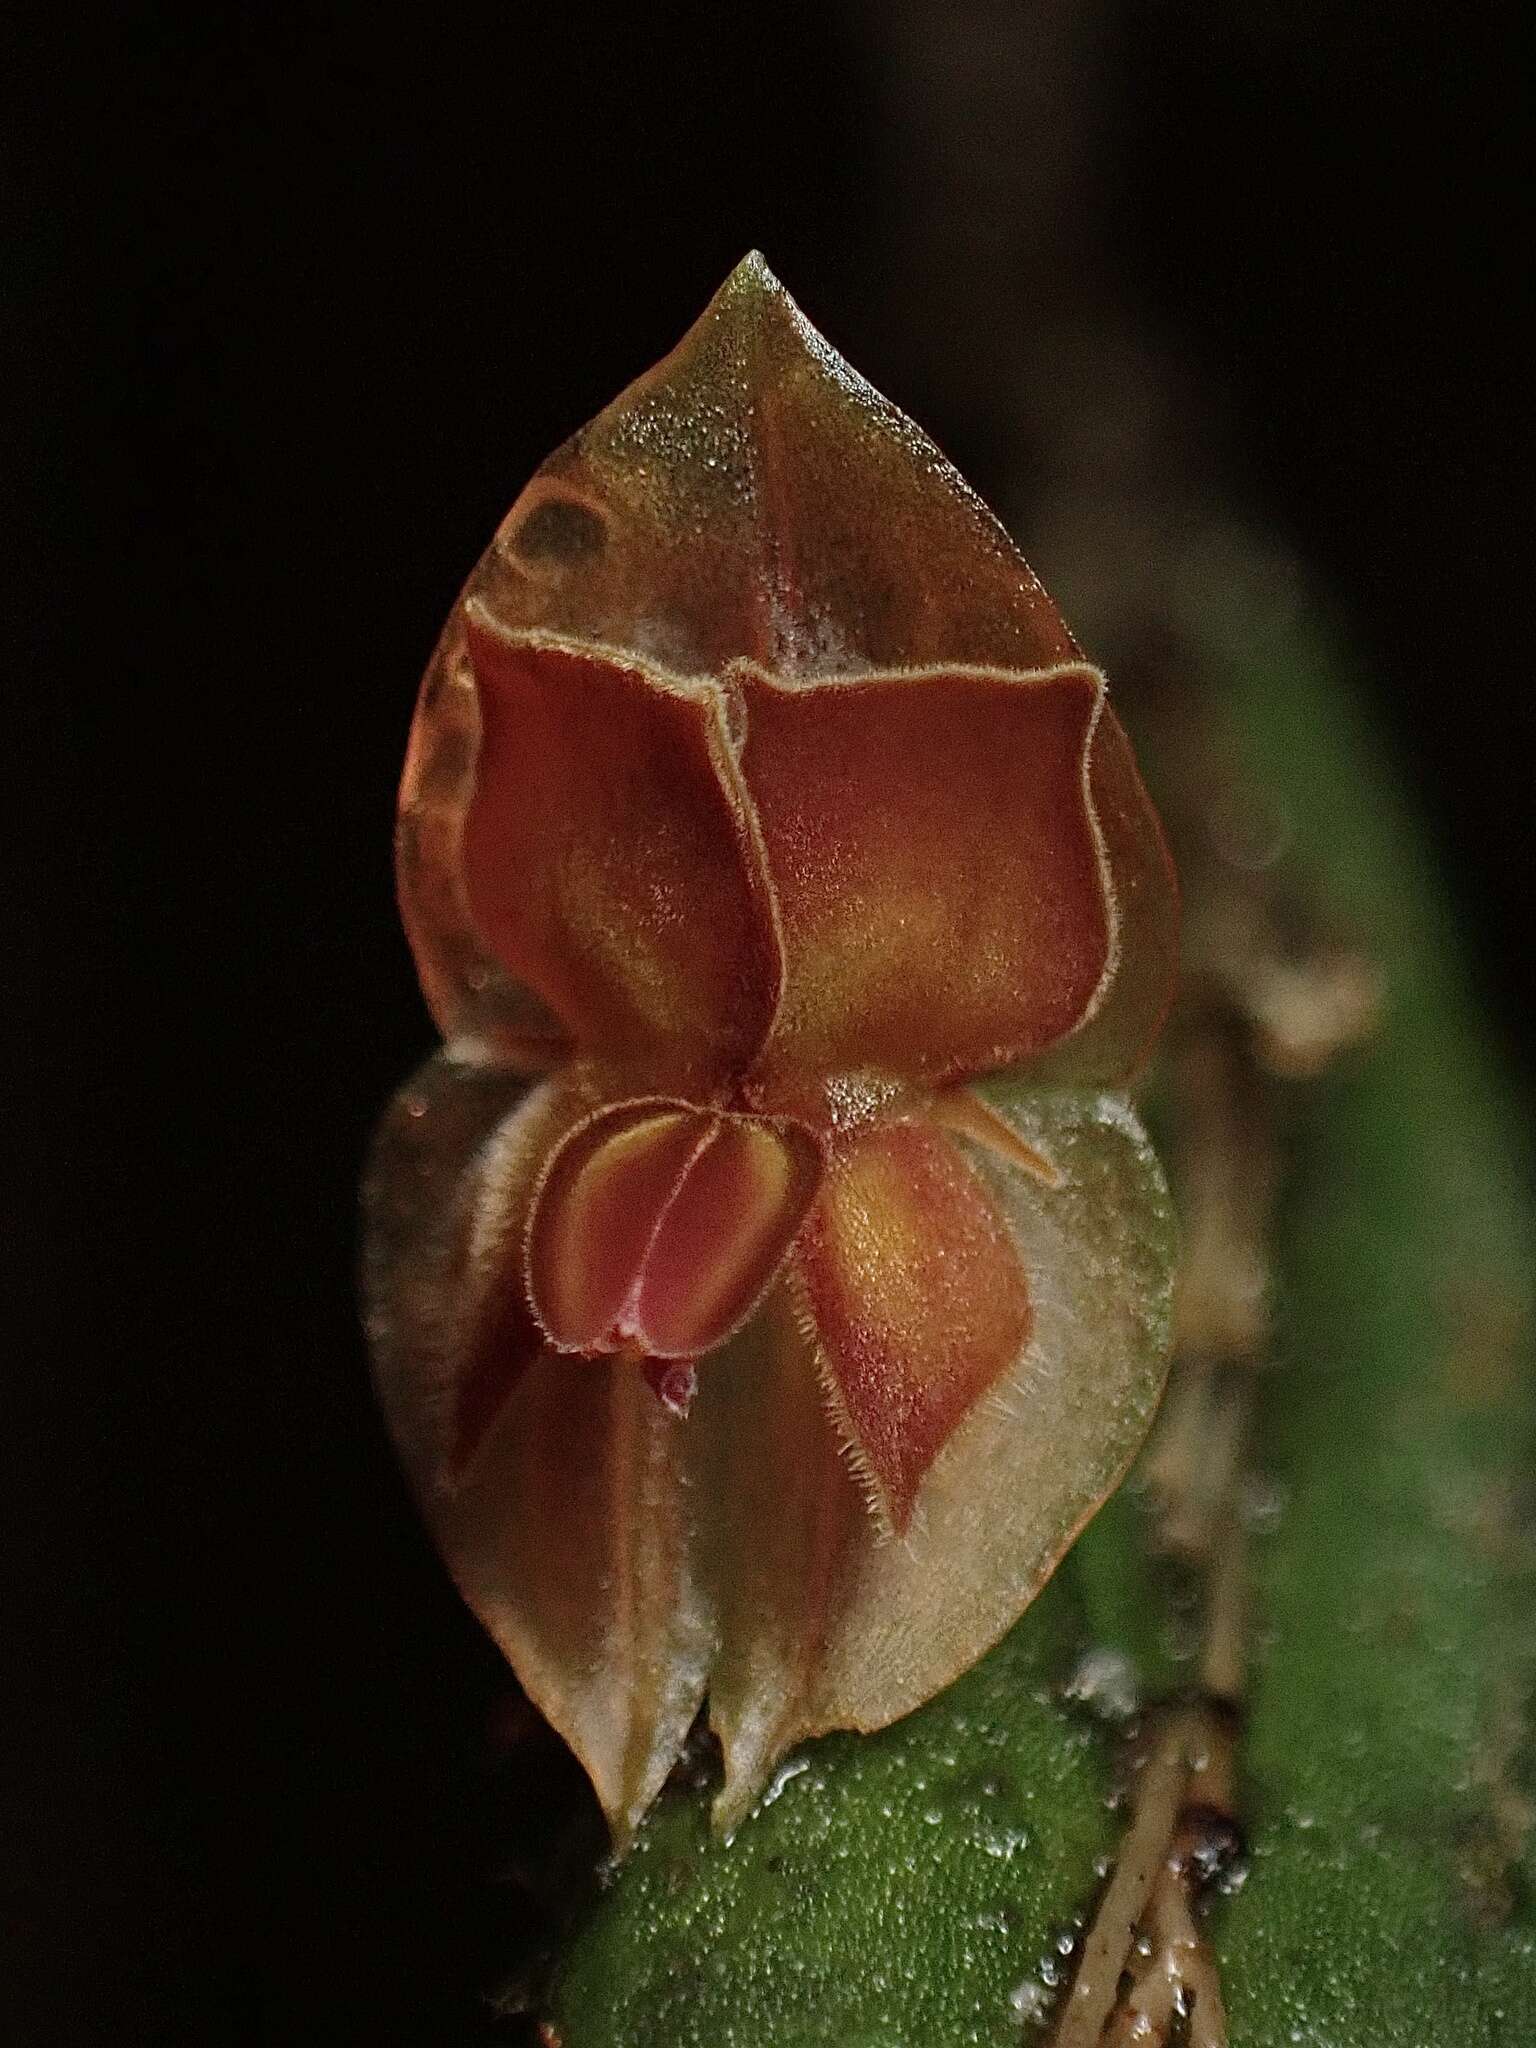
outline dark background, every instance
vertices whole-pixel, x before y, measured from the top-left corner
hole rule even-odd
[[[4,135],[11,615],[10,732],[31,751],[10,810],[21,976],[10,992],[14,1279],[34,1326],[8,1374],[5,1698],[0,1934],[18,2043],[510,2040],[478,2002],[510,1940],[487,1759],[506,1683],[417,1528],[371,1406],[351,1289],[356,1171],[373,1115],[431,1039],[390,899],[391,802],[417,677],[457,585],[540,457],[673,342],[744,248],[758,243],[830,338],[944,443],[984,490],[1004,487],[986,399],[944,372],[995,303],[1051,296],[1028,232],[998,239],[951,306],[906,215],[915,170],[900,155],[901,34],[925,34],[925,10],[824,1],[767,8],[646,7],[616,27],[588,9],[424,9],[397,23],[363,9],[136,11],[115,28],[57,15],[21,30]],[[1125,3],[1104,8],[1092,100],[1093,263],[1190,366],[1233,490],[1311,566],[1375,676],[1384,746],[1396,752],[1459,909],[1492,1028],[1528,1055],[1529,693],[1516,348],[1525,302],[1515,11]],[[957,51],[1001,38],[988,121],[967,133],[964,78],[939,109],[940,139],[1008,221],[1040,203],[996,129],[998,77],[1033,120],[1037,88],[1003,24],[1020,5],[953,7]]]

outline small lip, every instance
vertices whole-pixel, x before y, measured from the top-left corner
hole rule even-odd
[[[815,1198],[822,1175],[822,1147],[801,1125],[655,1096],[608,1103],[566,1133],[545,1162],[530,1204],[524,1247],[524,1272],[530,1306],[552,1349],[587,1357],[617,1354],[687,1363],[715,1350],[752,1314],[774,1281]]]

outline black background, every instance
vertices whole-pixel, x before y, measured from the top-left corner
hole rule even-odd
[[[13,663],[9,731],[32,750],[10,815],[24,973],[12,993],[14,1271],[43,1342],[18,1346],[6,1426],[8,1793],[0,1904],[23,2041],[501,2040],[476,1994],[494,1980],[508,1906],[486,1877],[485,1731],[506,1691],[497,1662],[449,1590],[407,1503],[371,1406],[351,1291],[355,1175],[372,1117],[431,1039],[391,903],[392,797],[416,679],[454,590],[533,465],[678,336],[743,249],[757,243],[834,341],[989,486],[986,435],[912,378],[897,329],[905,257],[881,163],[879,10],[822,5],[645,8],[615,26],[587,9],[205,11],[31,25],[6,122]],[[1303,5],[1288,9],[1132,4],[1117,8],[1103,172],[1113,259],[1131,296],[1181,341],[1220,414],[1230,472],[1331,593],[1376,675],[1382,718],[1457,900],[1493,1028],[1525,1049],[1530,747],[1518,346],[1524,297],[1514,12]]]

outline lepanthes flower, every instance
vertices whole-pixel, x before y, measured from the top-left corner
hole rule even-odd
[[[720,1820],[740,1818],[787,1746],[828,1728],[884,1726],[956,1677],[1018,1617],[1125,1468],[1154,1410],[1166,1354],[1170,1227],[1163,1181],[1120,1088],[1148,1055],[1171,990],[1177,912],[1164,841],[1097,673],[997,523],[933,446],[830,350],[755,256],[739,267],[680,347],[549,460],[521,496],[455,607],[422,688],[402,789],[398,858],[404,920],[446,1047],[398,1097],[380,1137],[370,1195],[369,1309],[384,1405],[432,1526],[464,1595],[590,1773],[621,1842],[657,1792],[704,1700],[726,1758]]]

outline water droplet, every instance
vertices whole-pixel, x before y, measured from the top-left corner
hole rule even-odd
[[[1028,1834],[1023,1828],[1007,1828],[990,1832],[980,1837],[980,1845],[986,1855],[1001,1860],[1010,1860],[1028,1845]]]
[[[1045,1987],[1033,1979],[1027,1979],[1014,1986],[1007,1996],[1010,2010],[1019,2018],[1035,2018],[1044,2014],[1050,2003],[1049,1995]]]
[[[1114,1647],[1101,1646],[1090,1649],[1082,1656],[1064,1688],[1065,1698],[1083,1703],[1105,1718],[1118,1721],[1129,1719],[1137,1710],[1139,1695],[1138,1675],[1133,1659]]]

